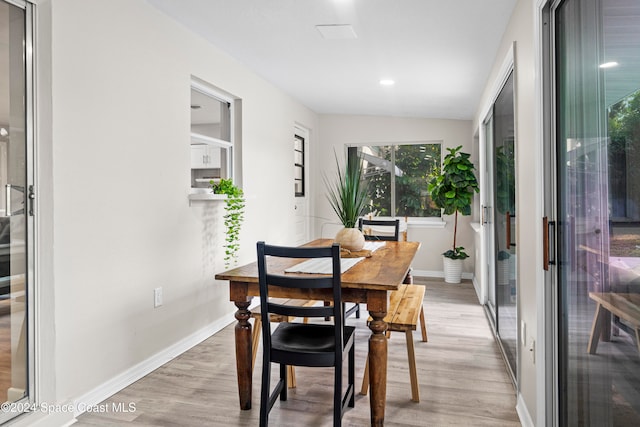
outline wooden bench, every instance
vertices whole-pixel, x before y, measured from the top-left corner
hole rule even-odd
[[[413,335],[412,331],[416,330],[418,319],[420,320],[422,336],[422,342],[428,342],[423,306],[423,301],[425,293],[425,286],[417,285],[407,284],[409,285],[401,285],[397,291],[393,291],[390,295],[389,305],[387,315],[384,319],[388,324],[387,335],[389,339],[391,331],[400,332],[405,332],[407,347],[408,359],[411,387],[412,401],[419,402],[419,387],[418,383]],[[367,359],[361,391],[361,395],[367,395],[369,384],[369,364]],[[373,320],[369,317],[369,321]]]
[[[252,336],[252,362],[251,366],[253,372],[255,364],[256,356],[262,330],[262,323],[260,305],[251,310],[251,317],[255,319]],[[278,303],[289,305],[294,305],[302,307],[314,306],[317,301],[313,300],[297,299],[271,298],[271,301]],[[288,366],[288,372],[287,376],[289,388],[295,388],[296,386],[295,370],[293,366]],[[295,317],[271,314],[270,321],[274,323],[286,322],[290,322],[294,320]],[[303,323],[307,323],[307,319],[305,318]]]
[[[595,354],[596,352],[599,340],[609,323],[607,313],[608,312],[628,322],[635,331],[636,344],[640,355],[640,294],[618,293],[609,293],[589,292],[589,297],[597,303],[596,312],[594,316],[588,347],[589,354]]]

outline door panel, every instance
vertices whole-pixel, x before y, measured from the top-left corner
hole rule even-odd
[[[514,105],[514,88],[513,71],[510,71],[483,125],[485,139],[486,167],[484,178],[486,183],[483,188],[488,193],[484,195],[483,218],[488,293],[487,308],[496,334],[513,380],[517,384],[517,350],[518,346],[517,283],[516,265],[517,253],[516,231],[515,138]]]
[[[554,11],[556,106],[557,113],[555,128],[558,246],[557,285],[558,327],[557,336],[559,424],[563,426],[623,426],[640,425],[640,347],[638,343],[640,302],[640,175],[637,171],[640,148],[640,0],[564,0]]]
[[[0,186],[2,194],[0,198],[0,398],[4,402],[14,402],[26,397],[28,392],[27,379],[27,301],[27,228],[25,218],[28,213],[26,201],[29,190],[27,178],[26,69],[26,13],[24,9],[0,1],[0,74]],[[0,421],[17,414],[5,411],[0,417]]]
[[[494,180],[493,190],[494,198],[494,261],[497,314],[497,325],[498,335],[510,369],[515,380],[517,376],[517,343],[518,339],[517,314],[517,277],[516,272],[517,244],[515,240],[516,209],[515,162],[515,138],[513,72],[511,72],[497,98],[494,105],[493,133],[494,137],[493,160]]]
[[[295,126],[293,144],[294,162],[294,215],[295,245],[301,245],[309,241],[309,212],[308,201],[309,201],[308,190],[310,187],[308,183],[308,168],[305,166],[309,164],[309,151],[308,147],[309,131],[299,126]]]

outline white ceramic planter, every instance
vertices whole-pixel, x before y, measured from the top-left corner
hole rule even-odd
[[[509,284],[510,275],[509,260],[499,260],[497,263],[496,276],[496,280],[498,285],[504,286]]]
[[[364,236],[360,230],[356,228],[344,228],[339,231],[334,239],[335,243],[339,243],[342,248],[352,251],[360,251],[364,247],[365,241]]]
[[[444,278],[446,283],[460,283],[461,281],[462,268],[463,260],[459,259],[451,259],[443,256],[444,274]]]

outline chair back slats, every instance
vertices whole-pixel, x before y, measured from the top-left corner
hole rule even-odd
[[[269,303],[268,306],[269,313],[299,318],[310,318],[315,317],[322,318],[329,317],[334,315],[334,311],[333,307],[316,306],[302,307],[298,306]]]
[[[385,234],[363,233],[366,240],[398,241],[399,241],[399,219],[391,220],[382,220],[370,219],[359,218],[359,228],[362,232],[364,226],[368,226],[389,227],[392,234]]]
[[[311,277],[289,276],[266,274],[266,280],[269,286],[276,286],[288,288],[315,289],[332,289],[334,282],[332,277]]]
[[[285,258],[308,258],[331,257],[333,248],[332,246],[324,247],[296,247],[294,248],[282,246],[268,245],[265,244],[265,255],[270,256],[268,255]],[[295,251],[290,250],[295,248]]]

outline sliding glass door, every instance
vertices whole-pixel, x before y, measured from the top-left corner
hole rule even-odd
[[[28,237],[31,232],[32,216],[32,203],[29,197],[33,190],[28,172],[32,166],[31,157],[32,125],[28,111],[30,107],[29,95],[31,40],[28,36],[30,25],[29,4],[23,1],[0,1],[0,187],[1,191],[0,204],[0,402],[13,403],[29,399],[29,357],[28,308],[30,299],[28,282],[30,278],[28,252],[32,250]],[[0,414],[0,423],[18,415],[26,405],[3,405],[3,410]]]
[[[517,350],[518,346],[517,307],[517,285],[516,262],[517,256],[516,227],[515,143],[514,88],[513,71],[510,71],[483,125],[486,164],[484,188],[487,192],[483,209],[483,219],[485,250],[487,261],[487,275],[488,291],[487,308],[513,380],[517,383]]]
[[[556,116],[555,133],[558,263],[557,267],[558,343],[558,421],[561,426],[640,426],[640,247],[640,0],[566,0],[557,4],[553,10],[555,45]]]

